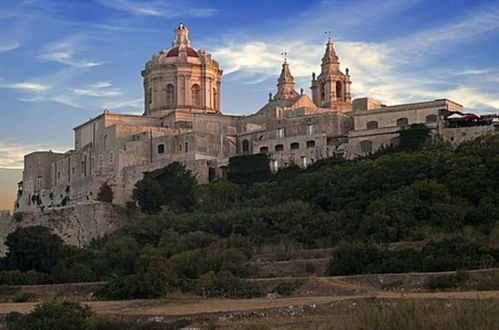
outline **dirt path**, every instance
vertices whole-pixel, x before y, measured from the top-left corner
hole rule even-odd
[[[381,292],[341,296],[290,297],[273,299],[262,298],[246,299],[199,299],[167,300],[141,300],[119,301],[99,301],[83,302],[99,313],[128,315],[161,315],[168,316],[191,315],[208,313],[246,311],[302,305],[320,305],[338,301],[367,298],[408,299],[485,299],[492,298],[499,299],[499,290],[494,291],[474,291],[452,292],[427,292],[409,293]],[[0,315],[14,311],[26,313],[32,309],[37,303],[0,303]]]

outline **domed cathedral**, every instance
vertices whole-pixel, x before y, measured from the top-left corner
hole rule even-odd
[[[142,72],[144,83],[145,116],[160,117],[174,110],[180,110],[205,113],[220,113],[220,90],[222,71],[216,61],[212,59],[211,55],[202,50],[194,50],[189,39],[189,30],[181,23],[174,31],[174,38],[171,49],[162,50],[157,54],[153,55],[152,59],[146,63],[145,68]]]
[[[317,106],[323,108],[331,108],[343,112],[348,112],[352,110],[350,87],[351,84],[348,67],[345,74],[341,72],[339,59],[335,51],[333,42],[330,38],[326,45],[326,50],[322,59],[321,72],[317,78],[315,77],[315,73],[312,74],[312,83],[311,87],[312,93],[312,99]]]

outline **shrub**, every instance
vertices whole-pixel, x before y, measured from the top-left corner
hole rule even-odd
[[[423,282],[423,287],[429,290],[435,291],[438,290],[444,290],[457,288],[464,285],[471,278],[468,272],[459,271],[454,274],[430,276]]]
[[[218,296],[233,297],[248,298],[262,295],[260,289],[249,281],[239,279],[230,273],[228,272],[222,272],[216,273],[212,271],[204,274],[195,282],[195,293],[205,296]]]
[[[292,294],[295,290],[299,289],[304,283],[303,281],[292,281],[290,282],[282,282],[277,285],[273,290],[275,292],[279,294],[284,296],[288,296]]]
[[[101,185],[101,186],[97,196],[97,200],[99,201],[111,203],[113,201],[114,195],[114,194],[111,187],[109,186],[107,182],[106,182]]]
[[[7,317],[7,324],[10,330],[25,330],[29,329],[46,330],[62,329],[69,330],[82,330],[86,329],[85,324],[86,321],[93,313],[88,306],[84,306],[78,303],[70,302],[64,302],[60,303],[54,302],[50,302],[37,305],[33,311],[25,315],[11,314]]]

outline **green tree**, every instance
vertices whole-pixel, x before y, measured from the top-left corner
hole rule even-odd
[[[149,214],[154,214],[160,212],[162,207],[165,203],[165,199],[161,188],[160,183],[152,179],[146,177],[136,183],[135,188],[133,191],[133,198],[137,201],[142,212]]]
[[[36,306],[33,311],[25,315],[15,314],[8,314],[7,321],[8,328],[14,330],[53,330],[57,329],[66,330],[82,330],[86,329],[85,322],[89,318],[94,314],[88,306],[82,306],[81,304],[73,302],[48,302]]]
[[[31,226],[33,227],[19,228],[12,233],[8,235],[5,244],[8,249],[5,259],[5,263],[8,269],[15,269],[25,272],[31,270],[39,272],[49,273],[52,268],[64,254],[63,240],[57,235],[52,233],[48,228],[41,226]]]
[[[228,171],[227,176],[228,180],[236,184],[250,185],[256,182],[263,181],[269,179],[271,174],[269,166],[269,160],[267,154],[251,154],[253,155],[234,156],[229,159]]]
[[[399,133],[400,137],[399,150],[408,151],[414,151],[420,149],[424,145],[428,143],[431,135],[430,130],[425,124],[412,124],[407,128],[400,130]]]
[[[195,200],[194,195],[194,189],[196,184],[196,180],[191,171],[186,169],[184,165],[178,162],[174,162],[163,168],[145,174],[145,178],[137,183],[133,192],[134,199],[138,202],[143,212],[150,214],[158,213],[164,205],[174,211],[183,211],[187,210],[193,205]]]

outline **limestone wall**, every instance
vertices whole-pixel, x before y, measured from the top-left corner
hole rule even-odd
[[[109,203],[98,202],[93,202],[54,209],[44,212],[26,212],[11,218],[1,220],[0,231],[0,255],[5,254],[6,250],[4,243],[7,235],[19,227],[26,227],[40,225],[50,228],[68,244],[82,247],[88,245],[93,238],[101,237],[105,234],[113,231],[131,222],[131,218],[127,213],[125,208],[116,206]]]

